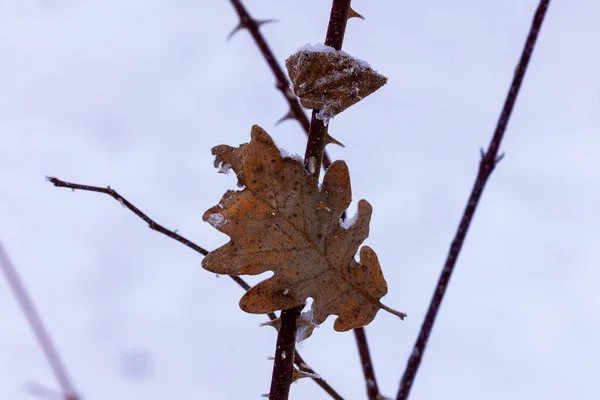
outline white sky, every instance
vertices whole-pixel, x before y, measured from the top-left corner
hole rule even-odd
[[[296,122],[273,125],[288,110],[271,74],[247,32],[224,41],[238,19],[229,1],[187,0],[74,1],[1,0],[0,9],[0,237],[20,271],[80,391],[89,399],[253,399],[268,391],[276,335],[273,329],[257,327],[264,317],[244,314],[237,306],[243,291],[226,277],[217,278],[200,268],[201,256],[146,227],[144,223],[107,196],[55,188],[43,180],[46,174],[85,184],[112,186],[158,221],[211,250],[228,240],[200,218],[236,180],[216,173],[210,153],[211,146],[247,142],[252,124],[260,124],[289,152],[303,153],[305,136]],[[492,176],[465,244],[410,399],[596,399],[599,393],[600,323],[599,310],[600,205],[600,113],[599,2],[592,0],[553,1],[502,148],[506,155]],[[376,250],[391,289],[383,302],[410,315],[404,323],[382,311],[367,330],[382,393],[394,396],[477,170],[480,146],[488,145],[538,0],[492,2],[476,0],[380,1],[354,0],[354,8],[368,20],[350,20],[343,50],[365,60],[390,79],[387,86],[330,121],[332,135],[346,144],[346,149],[330,148],[330,155],[348,161],[355,200],[366,198],[374,207],[370,238],[365,242]],[[27,399],[23,387],[29,380],[55,387],[55,381],[6,283],[0,278],[0,399]],[[254,17],[280,19],[263,30],[280,63],[300,45],[324,41],[330,1],[245,1]],[[298,348],[311,366],[347,399],[365,399],[365,388],[353,334],[333,332],[331,319]],[[293,385],[291,399],[326,399],[324,392],[308,379]]]

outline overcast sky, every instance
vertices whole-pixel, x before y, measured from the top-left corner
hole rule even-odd
[[[200,219],[235,183],[235,176],[218,174],[212,165],[211,146],[248,142],[252,124],[261,124],[289,152],[304,153],[305,135],[296,122],[274,123],[288,111],[272,75],[247,31],[224,40],[239,20],[228,0],[187,0],[0,0],[0,237],[29,288],[77,386],[86,399],[256,399],[269,388],[276,331],[257,326],[265,317],[245,314],[237,306],[243,291],[225,276],[219,278],[201,269],[201,255],[149,229],[143,222],[106,195],[55,188],[43,180],[47,174],[75,182],[114,187],[155,220],[212,250],[229,239]],[[411,399],[597,399],[600,392],[600,314],[600,210],[600,104],[599,1],[592,0],[553,0],[501,150],[507,154],[491,177],[463,249],[413,389]],[[355,0],[353,5],[367,20],[350,20],[343,49],[367,62],[390,79],[385,87],[330,121],[330,132],[347,146],[328,148],[332,157],[348,161],[355,200],[366,198],[374,208],[368,245],[377,251],[390,290],[383,302],[409,314],[404,322],[382,311],[367,330],[381,392],[394,396],[478,168],[479,148],[489,142],[538,0],[377,1]],[[28,399],[24,386],[29,380],[56,388],[56,383],[5,281],[0,278],[0,399]],[[331,1],[245,0],[253,17],[279,19],[262,30],[281,64],[299,46],[324,40]],[[333,332],[331,318],[298,348],[308,363],[347,399],[365,399],[364,383],[353,334]],[[293,384],[290,399],[328,399],[327,395],[310,380]]]

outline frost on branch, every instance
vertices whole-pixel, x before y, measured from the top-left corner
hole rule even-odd
[[[326,121],[376,91],[387,82],[387,78],[373,70],[366,62],[351,56],[343,51],[337,51],[331,47],[320,44],[315,45],[306,45],[299,49],[286,60],[286,66],[296,94],[305,108],[314,109],[319,109],[318,117]]]
[[[355,223],[345,228],[340,225],[340,217],[351,201],[350,176],[344,161],[335,161],[327,171],[320,188],[317,179],[306,173],[300,160],[283,156],[271,138],[263,129],[255,125],[252,129],[252,141],[236,147],[222,145],[214,147],[215,165],[228,164],[237,175],[239,191],[227,191],[219,203],[205,212],[203,219],[231,238],[230,242],[208,254],[201,263],[204,268],[217,274],[254,275],[273,270],[273,276],[251,288],[241,299],[240,306],[245,312],[261,314],[290,308],[304,304],[309,297],[313,298],[311,324],[321,324],[330,315],[338,315],[333,328],[344,331],[366,325],[372,321],[380,307],[399,316],[405,316],[381,304],[380,300],[388,290],[375,251],[364,245],[360,250],[360,263],[353,258],[367,237],[372,209],[369,203],[363,200],[358,203],[358,211]],[[301,336],[308,337],[312,331],[311,327]]]

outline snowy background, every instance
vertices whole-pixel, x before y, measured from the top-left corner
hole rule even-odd
[[[211,146],[224,143],[237,145],[248,140],[252,124],[260,124],[289,152],[303,153],[306,136],[295,121],[274,125],[288,109],[248,32],[240,32],[228,44],[225,38],[239,21],[230,2],[211,0],[127,0],[83,1],[0,0],[0,236],[36,302],[79,390],[86,399],[255,399],[268,391],[276,331],[257,326],[265,317],[244,314],[237,306],[243,291],[227,277],[217,277],[201,269],[199,254],[149,229],[143,222],[106,195],[55,188],[44,180],[45,174],[80,183],[114,187],[157,221],[212,250],[228,240],[200,218],[204,211],[218,202],[224,191],[235,186],[235,176],[219,175],[212,166]],[[597,399],[600,392],[600,315],[600,227],[600,112],[599,2],[592,0],[553,1],[502,148],[507,155],[491,177],[456,269],[410,399]],[[367,330],[381,392],[394,396],[476,173],[480,146],[488,145],[538,0],[423,2],[354,0],[354,8],[368,20],[350,20],[343,49],[365,60],[390,79],[384,88],[331,121],[331,131],[347,148],[329,147],[332,158],[343,158],[349,163],[355,200],[366,197],[374,208],[369,244],[377,251],[391,290],[383,302],[410,315],[404,322],[382,311]],[[32,380],[55,388],[54,379],[3,277],[0,281],[0,400],[28,399],[23,386]],[[280,63],[299,46],[324,40],[331,1],[245,0],[253,17],[280,20],[262,29]],[[347,399],[365,399],[365,388],[353,334],[332,332],[331,319],[298,348],[309,364]],[[291,399],[327,399],[327,395],[309,379],[293,385]]]

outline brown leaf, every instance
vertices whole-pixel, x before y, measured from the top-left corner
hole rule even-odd
[[[296,94],[305,108],[314,109],[320,109],[319,118],[324,119],[329,119],[376,91],[387,82],[387,78],[373,70],[367,63],[351,56],[342,51],[336,51],[330,47],[322,45],[305,46],[289,57],[286,61],[286,66]]]
[[[368,236],[372,208],[366,200],[358,202],[358,212],[355,223],[346,229],[340,225],[340,217],[351,201],[350,177],[346,164],[342,161],[333,162],[325,175],[320,189],[316,179],[305,172],[301,161],[291,158],[283,157],[269,135],[256,124],[252,129],[250,142],[236,148],[225,145],[214,146],[215,166],[230,167],[237,175],[242,190],[226,192],[219,204],[206,211],[203,219],[231,238],[230,242],[207,255],[201,263],[204,268],[214,273],[236,275],[255,275],[270,271],[274,272],[273,276],[251,288],[241,299],[239,306],[248,313],[265,313],[295,307],[312,298],[313,323],[320,324],[330,315],[338,315],[333,328],[343,331],[369,324],[380,308],[386,308],[379,301],[388,291],[375,251],[365,246],[360,249],[360,264],[353,259],[360,245]]]

